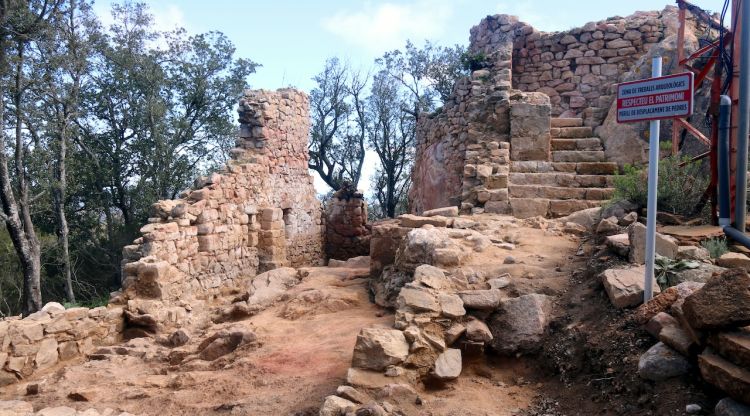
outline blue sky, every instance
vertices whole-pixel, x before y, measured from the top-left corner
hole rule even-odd
[[[181,25],[192,34],[216,30],[226,34],[237,47],[237,56],[251,59],[263,65],[249,80],[253,88],[275,89],[280,87],[293,86],[309,91],[313,86],[311,78],[321,70],[327,58],[335,56],[347,60],[352,67],[366,69],[371,68],[374,59],[389,50],[402,47],[408,38],[420,45],[425,39],[443,45],[468,44],[469,29],[486,16],[501,13],[515,15],[542,31],[564,30],[617,15],[626,16],[638,10],[660,10],[672,2],[637,0],[622,1],[602,0],[576,0],[564,2],[557,0],[405,0],[371,1],[320,0],[314,1],[270,0],[142,0],[150,6],[157,28],[165,31]],[[369,177],[374,170],[375,162],[373,155],[368,155],[365,164],[365,174],[359,188],[369,191]],[[95,11],[107,22],[111,0],[97,0]],[[722,0],[696,0],[695,4],[711,11],[720,11]],[[316,176],[316,188],[323,193],[325,186]]]

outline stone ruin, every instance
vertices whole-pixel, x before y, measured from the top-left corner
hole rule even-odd
[[[669,6],[660,12],[640,12],[628,17],[614,17],[563,32],[544,33],[509,15],[488,16],[471,30],[469,53],[486,59],[485,67],[458,81],[451,96],[439,112],[421,117],[418,125],[416,155],[409,198],[410,208],[415,213],[448,206],[458,206],[463,213],[506,213],[521,218],[537,216],[560,217],[576,211],[597,206],[612,197],[612,176],[622,164],[645,161],[646,149],[642,127],[615,123],[615,87],[617,83],[646,77],[653,54],[663,55],[666,74],[676,66],[677,7]],[[686,50],[695,49],[696,20],[688,18]]]
[[[240,132],[229,162],[220,172],[196,180],[195,189],[184,192],[178,200],[159,201],[153,205],[149,223],[141,228],[141,236],[123,249],[122,274],[122,290],[114,293],[107,307],[65,309],[58,304],[23,319],[0,320],[0,385],[4,385],[65,360],[90,352],[97,346],[118,343],[122,338],[155,333],[162,329],[187,325],[205,302],[222,291],[245,285],[247,280],[262,272],[287,266],[296,267],[324,264],[325,228],[321,203],[316,197],[312,177],[308,171],[307,143],[309,131],[308,99],[305,93],[291,89],[248,91],[240,101],[239,112]]]
[[[329,259],[344,260],[355,257],[368,255],[370,250],[370,241],[371,227],[368,223],[368,214],[367,207],[363,194],[353,189],[350,184],[346,184],[343,188],[334,193],[326,207],[326,254]]]

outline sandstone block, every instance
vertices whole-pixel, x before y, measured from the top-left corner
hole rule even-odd
[[[457,349],[447,349],[439,355],[435,363],[434,372],[434,376],[440,380],[452,380],[458,378],[462,370],[462,361],[461,350]]]
[[[750,277],[744,269],[730,269],[711,279],[700,289],[686,298],[682,307],[685,317],[692,327],[698,330],[728,328],[750,325]]]
[[[428,224],[437,227],[446,227],[448,224],[448,218],[441,216],[434,216],[426,217],[418,216],[410,214],[403,214],[398,217],[401,223],[401,226],[411,228],[419,228],[423,226]]]
[[[489,289],[491,290],[472,290],[459,292],[458,294],[462,301],[465,308],[479,310],[493,310],[497,308],[503,297],[502,292],[498,290]]]
[[[424,211],[422,215],[426,217],[440,216],[447,217],[455,217],[459,215],[459,209],[455,206],[448,207],[438,208],[430,210]]]
[[[722,255],[716,262],[717,265],[722,267],[729,268],[741,268],[747,271],[750,271],[750,259],[745,255],[741,253],[733,252],[729,252]]]
[[[750,403],[750,370],[735,365],[710,351],[704,351],[698,358],[698,363],[702,377],[707,382],[724,391],[731,397],[744,403]]]
[[[464,307],[463,302],[460,297],[454,294],[446,294],[442,293],[438,295],[438,299],[440,306],[442,315],[449,318],[457,318],[465,315],[466,313]]]
[[[508,299],[501,302],[498,308],[489,318],[487,323],[494,338],[491,343],[492,348],[503,354],[510,354],[532,352],[539,348],[550,320],[550,315],[552,307],[552,302],[549,296],[538,294],[530,294],[516,298]]]
[[[397,300],[397,304],[399,309],[407,308],[412,311],[417,312],[426,312],[439,313],[441,308],[434,296],[430,293],[428,291],[409,287],[403,287],[399,293]]]
[[[356,368],[368,369],[381,371],[390,365],[397,365],[403,362],[407,357],[409,353],[409,346],[402,331],[382,328],[363,328],[357,337],[352,360],[352,366]]]
[[[630,261],[635,264],[645,264],[646,234],[646,226],[640,223],[633,223],[628,229],[631,250],[630,251]],[[672,259],[677,258],[678,246],[676,241],[673,237],[656,233],[656,243],[655,252],[660,255]]]
[[[604,271],[601,276],[602,282],[611,302],[616,307],[623,308],[640,305],[643,301],[645,267],[638,267],[630,269],[609,269]],[[654,295],[660,293],[659,288],[655,281],[652,283]]]

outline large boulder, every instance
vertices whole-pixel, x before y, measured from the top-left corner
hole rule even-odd
[[[550,319],[552,304],[551,298],[545,295],[537,294],[531,294],[509,299],[501,302],[498,308],[489,318],[487,322],[493,338],[490,344],[493,349],[503,354],[511,354],[535,351],[539,348]]]
[[[687,359],[671,348],[663,343],[659,342],[653,346],[641,356],[638,365],[638,373],[641,378],[654,381],[659,381],[683,375],[688,373],[690,369],[690,364]]]
[[[699,330],[729,328],[750,325],[750,277],[745,269],[730,269],[721,274],[710,279],[703,287],[686,298],[682,307],[685,317],[691,326]]]
[[[392,365],[397,365],[403,362],[407,357],[409,353],[409,345],[402,331],[384,328],[363,328],[358,335],[354,349],[352,361],[352,367],[366,369],[376,370],[381,371]]]

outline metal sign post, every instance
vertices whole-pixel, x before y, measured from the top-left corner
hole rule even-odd
[[[655,256],[657,201],[658,173],[660,133],[660,120],[650,120],[649,152],[648,183],[647,218],[646,243],[646,250],[645,257],[646,265],[644,285],[644,303],[653,298],[653,289],[655,262]],[[652,77],[660,77],[662,72],[662,60],[661,56],[654,56],[652,63]]]
[[[647,222],[645,255],[646,265],[644,281],[644,303],[653,297],[655,257],[657,202],[658,171],[660,144],[660,120],[678,117],[687,117],[693,113],[694,74],[690,72],[666,76],[662,76],[662,57],[654,56],[652,63],[652,78],[619,84],[617,88],[617,123],[625,123],[650,121],[648,180]]]

